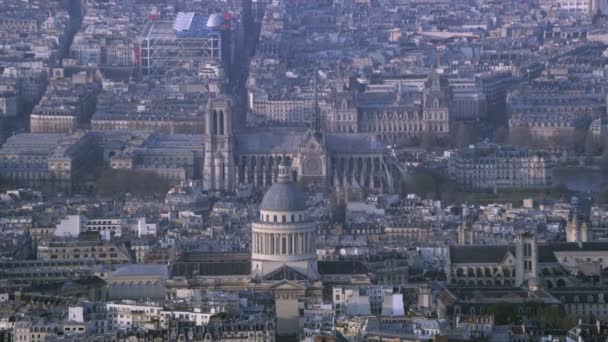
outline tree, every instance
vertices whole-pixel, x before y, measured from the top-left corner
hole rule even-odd
[[[507,127],[503,126],[496,128],[495,135],[495,142],[501,144],[507,143],[509,139],[509,132]]]
[[[438,182],[433,172],[428,170],[420,169],[419,170],[415,170],[411,176],[405,181],[406,192],[413,193],[417,194],[423,197],[429,198],[433,198],[437,196],[438,192]]]
[[[608,190],[606,190],[601,193],[600,194],[598,200],[599,203],[604,203],[602,204],[608,203]]]
[[[558,133],[551,137],[550,142],[552,146],[556,149],[561,150],[571,150],[575,149],[576,141],[579,141],[579,139],[575,139],[575,135],[564,131],[559,131]]]
[[[342,192],[334,191],[330,196],[330,203],[332,215],[332,220],[335,222],[345,222],[346,216],[346,204]]]
[[[604,150],[601,157],[600,166],[603,173],[604,174],[608,174],[608,145],[605,145]]]
[[[585,137],[584,144],[584,150],[585,156],[589,159],[591,159],[597,152],[597,150],[595,140],[592,133],[588,132]]]
[[[575,129],[575,130],[572,134],[571,141],[572,147],[576,153],[581,154],[586,153],[586,139],[589,134],[586,133],[589,132],[585,129]]]
[[[453,136],[452,146],[457,147],[465,147],[473,143],[477,140],[477,133],[475,127],[468,125],[464,123],[457,124],[455,133]]]
[[[154,173],[147,171],[126,170],[104,169],[101,173],[96,182],[96,189],[98,194],[104,196],[118,197],[128,193],[138,196],[144,197],[151,196],[160,197],[165,195],[171,186],[168,181]]]
[[[562,309],[555,307],[546,307],[541,310],[539,317],[539,324],[541,328],[546,329],[564,329],[566,330],[572,327],[576,324],[576,320],[566,314]]]
[[[509,137],[508,142],[513,145],[522,146],[533,146],[533,138],[531,132],[529,128],[525,126],[517,126],[511,128],[509,132]]]
[[[495,320],[495,323],[499,325],[514,324],[520,324],[521,318],[516,309],[515,305],[508,303],[504,302],[490,305],[487,310],[487,313],[493,315]]]
[[[425,149],[429,153],[435,145],[437,140],[435,135],[431,132],[425,132],[422,134],[421,141],[421,147]]]

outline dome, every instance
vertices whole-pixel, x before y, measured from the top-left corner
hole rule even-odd
[[[223,23],[223,19],[221,15],[217,13],[213,13],[215,14],[211,14],[208,19],[206,24],[208,28],[218,28]]]
[[[264,211],[280,211],[285,212],[306,210],[306,196],[296,184],[290,183],[281,183],[277,182],[271,186],[264,196],[260,206],[260,209]]]
[[[264,196],[260,206],[260,210],[265,211],[278,211],[282,212],[303,211],[307,209],[306,202],[306,195],[297,184],[293,183],[291,179],[290,170],[288,166],[283,164],[279,166],[279,172],[278,181],[271,186]]]

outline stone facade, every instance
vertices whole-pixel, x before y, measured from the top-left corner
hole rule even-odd
[[[512,146],[489,144],[480,144],[456,151],[448,162],[448,170],[450,177],[458,182],[462,186],[475,189],[489,189],[512,188],[539,187],[549,186],[552,182],[553,163],[548,154],[520,149]]]

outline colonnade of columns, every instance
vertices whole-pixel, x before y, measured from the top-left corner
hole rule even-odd
[[[253,232],[252,235],[252,247],[253,253],[267,255],[295,255],[314,254],[316,251],[314,232],[275,233]]]

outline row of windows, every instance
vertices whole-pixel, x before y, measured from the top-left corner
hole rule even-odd
[[[302,222],[305,220],[305,216],[301,214],[295,215],[294,214],[290,215],[273,215],[265,214],[261,213],[260,220],[264,222],[272,222],[276,223],[279,222],[283,223],[296,222]]]

